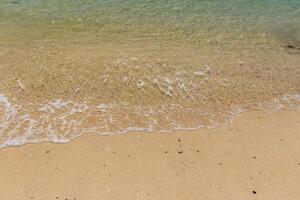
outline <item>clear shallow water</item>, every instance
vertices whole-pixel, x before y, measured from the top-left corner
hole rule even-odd
[[[228,1],[209,0],[205,1],[136,1],[43,1],[0,1],[0,147],[43,141],[65,142],[84,133],[93,132],[102,134],[121,133],[133,130],[152,131],[164,131],[185,130],[214,127],[229,121],[244,110],[299,109],[300,79],[300,2],[295,0],[286,0],[250,1],[246,0]]]
[[[62,34],[82,34],[82,32],[93,32],[93,37],[100,39],[134,39],[141,38],[141,40],[152,38],[172,39],[196,42],[213,43],[244,43],[246,39],[255,39],[257,43],[265,43],[265,40],[290,40],[299,44],[299,25],[300,17],[299,10],[300,4],[298,0],[267,0],[263,1],[257,0],[250,1],[246,0],[229,0],[225,1],[217,0],[204,1],[192,0],[153,1],[149,0],[143,1],[134,0],[122,1],[102,1],[91,0],[83,1],[79,0],[71,1],[62,1],[58,0],[50,1],[11,0],[11,1],[0,1],[1,24],[8,32],[16,34],[20,31],[22,36],[26,35],[29,37],[34,36],[34,38],[41,37],[45,34],[51,33],[61,38]],[[24,31],[30,31],[25,34]]]

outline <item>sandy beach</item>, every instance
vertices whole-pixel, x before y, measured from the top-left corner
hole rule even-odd
[[[183,200],[300,200],[300,0],[295,0],[204,0],[141,1],[137,0],[116,1],[108,0],[11,0],[0,2],[0,200]]]
[[[99,199],[103,200],[132,199],[160,199],[164,200],[187,199],[198,199],[213,200],[228,199],[232,200],[251,199],[293,200],[300,199],[300,111],[281,111],[272,113],[254,112],[245,113],[238,117],[231,123],[215,129],[204,129],[190,132],[162,133],[133,133],[110,136],[98,136],[93,134],[82,136],[67,144],[31,144],[18,147],[5,148],[0,150],[0,185],[1,200],[21,200],[29,199],[48,200],[52,199],[75,200],[86,200]]]

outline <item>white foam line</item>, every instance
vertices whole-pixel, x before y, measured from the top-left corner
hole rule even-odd
[[[154,132],[167,132],[189,130],[194,130],[204,128],[215,128],[225,123],[229,123],[238,115],[243,112],[248,111],[239,106],[233,107],[227,114],[221,113],[214,113],[224,116],[225,122],[219,123],[215,121],[213,125],[200,125],[192,127],[186,127],[185,125],[173,120],[168,122],[173,127],[169,129],[159,129],[155,128],[157,124],[155,117],[156,114],[161,115],[181,106],[174,104],[165,107],[162,104],[162,112],[158,112],[157,108],[138,106],[132,111],[148,122],[145,127],[135,126],[135,121],[129,121],[129,127],[120,127],[115,131],[109,131],[111,126],[118,123],[111,111],[114,109],[120,110],[124,109],[125,113],[127,108],[126,104],[100,104],[97,106],[91,107],[84,103],[78,103],[70,101],[56,100],[50,101],[39,106],[37,110],[40,114],[38,118],[29,115],[20,105],[14,104],[4,95],[0,93],[0,112],[2,112],[2,117],[0,123],[0,140],[3,139],[0,144],[0,148],[11,146],[17,146],[29,143],[37,143],[46,142],[65,143],[86,133],[95,133],[103,135],[128,133],[133,131]],[[300,109],[300,106],[292,107],[289,103],[296,100],[300,102],[300,94],[285,95],[281,98],[276,98],[268,102],[263,102],[259,104],[264,108],[283,109],[283,104],[293,109]],[[100,112],[99,116],[103,117],[103,123],[94,127],[84,127],[83,123],[85,119],[97,113]],[[72,118],[76,114],[81,116],[81,113],[85,113],[84,117]],[[174,83],[167,80],[169,85]],[[62,131],[63,135],[59,132]]]

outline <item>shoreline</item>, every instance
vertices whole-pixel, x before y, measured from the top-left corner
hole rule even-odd
[[[137,132],[148,133],[159,133],[161,134],[166,133],[189,132],[194,132],[202,130],[220,128],[228,124],[233,122],[236,118],[245,113],[252,112],[282,112],[287,111],[292,112],[296,112],[300,110],[299,102],[300,98],[300,94],[286,94],[279,98],[273,98],[272,100],[260,102],[253,105],[243,106],[245,107],[237,106],[233,107],[229,110],[225,120],[220,123],[216,121],[215,124],[206,126],[202,125],[198,127],[184,128],[176,128],[168,130],[154,130],[149,127],[129,127],[121,131],[113,132],[84,131],[78,135],[76,135],[70,138],[67,137],[65,138],[60,135],[52,134],[51,136],[55,138],[40,141],[28,140],[26,138],[18,137],[8,140],[10,141],[1,142],[0,147],[0,151],[2,148],[15,147],[19,147],[24,145],[33,144],[65,144],[77,139],[87,134],[93,134],[101,136],[111,136],[116,135],[129,134]],[[8,109],[9,111],[13,109],[14,113],[17,106],[8,101],[6,97],[0,93],[0,103],[4,103],[4,110]],[[75,102],[70,102],[57,99],[59,100],[50,101],[50,104],[54,102],[58,102],[62,101],[62,105],[54,105],[62,108],[69,103],[77,105],[83,105]],[[19,117],[21,118],[25,116],[26,118],[29,116],[28,121],[32,120],[28,114]],[[12,119],[17,122],[21,120]],[[252,107],[249,111],[247,107]],[[100,104],[98,105],[105,106],[104,104]],[[140,115],[139,118],[143,118]],[[86,105],[88,108],[90,106]]]
[[[254,111],[240,114],[232,123],[226,124],[218,128],[189,131],[178,131],[171,133],[149,133],[133,132],[129,133],[103,136],[94,134],[86,134],[64,144],[53,143],[29,144],[17,147],[7,147],[0,149],[0,161],[1,187],[0,191],[2,198],[6,200],[31,199],[61,199],[65,200],[98,199],[221,199],[296,199],[300,197],[300,192],[297,187],[300,181],[300,111],[280,111],[268,112]]]

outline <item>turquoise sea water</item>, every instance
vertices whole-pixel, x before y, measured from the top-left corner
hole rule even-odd
[[[223,1],[219,0],[172,0],[158,1],[148,0],[140,1],[136,0],[118,1],[88,0],[84,1],[76,0],[69,1],[55,0],[51,1],[43,0],[18,0],[4,1],[0,1],[0,14],[1,32],[7,30],[9,33],[16,32],[18,28],[29,29],[39,32],[40,31],[44,33],[49,31],[68,32],[76,31],[81,32],[96,31],[102,37],[114,36],[127,38],[131,36],[140,37],[150,37],[160,32],[161,36],[172,37],[179,40],[183,39],[197,41],[216,40],[218,36],[219,42],[229,42],[247,39],[270,39],[289,40],[289,42],[296,42],[299,46],[300,8],[300,2],[297,0],[227,0]]]
[[[64,142],[89,132],[101,134],[123,133],[136,130],[143,131],[168,131],[215,127],[229,121],[239,113],[248,110],[299,109],[300,77],[300,0],[166,0],[162,1],[144,0],[113,1],[109,0],[0,0],[0,147],[45,141]]]

